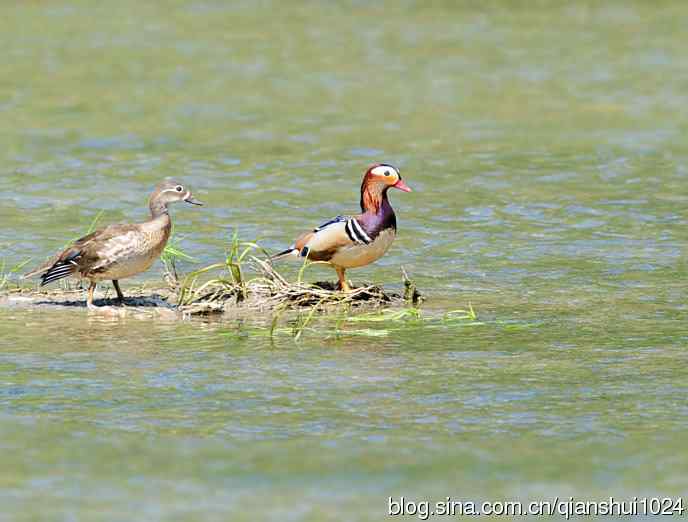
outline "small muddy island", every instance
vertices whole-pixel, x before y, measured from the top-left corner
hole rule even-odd
[[[184,276],[179,276],[174,266],[167,265],[164,284],[146,284],[127,289],[124,301],[121,305],[109,285],[101,284],[95,294],[95,308],[89,309],[89,313],[118,317],[134,316],[140,318],[179,320],[200,316],[211,316],[217,319],[249,318],[257,313],[279,316],[286,312],[306,312],[310,314],[340,312],[368,312],[419,306],[424,298],[403,269],[404,294],[385,291],[380,285],[362,285],[345,292],[339,291],[333,282],[308,283],[302,280],[303,270],[299,272],[298,280],[292,282],[278,272],[270,262],[253,256],[243,264],[255,273],[253,277],[245,277],[241,263],[232,262],[213,265]],[[25,287],[10,288],[0,291],[0,307],[30,309],[73,308],[76,313],[86,310],[85,290],[78,283],[71,288],[41,289]]]

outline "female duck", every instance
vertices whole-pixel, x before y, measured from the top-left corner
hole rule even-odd
[[[149,202],[151,217],[148,221],[138,224],[116,224],[98,230],[79,239],[49,262],[24,276],[29,277],[40,274],[42,286],[54,281],[70,276],[87,279],[91,282],[88,291],[87,307],[93,308],[93,295],[97,282],[111,279],[120,303],[125,299],[117,281],[145,272],[161,254],[169,238],[171,230],[171,221],[168,211],[168,204],[180,201],[196,205],[201,205],[184,186],[174,181],[166,180],[159,184],[151,196]]]
[[[396,218],[388,198],[387,192],[389,188],[395,188],[407,192],[412,191],[402,180],[398,169],[388,164],[374,164],[368,168],[362,180],[360,205],[362,213],[351,217],[339,216],[300,236],[290,248],[273,256],[273,260],[287,258],[329,262],[336,270],[338,277],[338,287],[346,293],[352,290],[345,279],[345,269],[364,266],[372,263],[384,255],[394,240],[396,233]]]

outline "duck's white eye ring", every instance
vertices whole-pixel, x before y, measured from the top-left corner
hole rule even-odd
[[[175,187],[175,190],[178,192],[182,192],[184,190],[182,186],[180,185],[179,185]]]

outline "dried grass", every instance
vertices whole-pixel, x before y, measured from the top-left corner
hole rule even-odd
[[[286,310],[301,310],[309,307],[314,313],[343,308],[378,308],[396,305],[417,306],[423,299],[408,276],[403,272],[406,290],[404,296],[385,292],[381,287],[374,285],[361,286],[347,293],[339,291],[333,283],[327,282],[308,283],[303,280],[303,276],[308,267],[321,263],[305,263],[299,272],[297,280],[292,282],[280,273],[270,261],[251,255],[247,259],[244,255],[239,263],[215,264],[194,272],[185,278],[177,287],[177,304],[180,310],[193,315],[205,313],[224,312],[235,306],[245,311],[254,311],[280,313]],[[244,269],[247,265],[256,275],[248,280],[244,278]],[[202,276],[219,271],[219,276],[199,283]]]

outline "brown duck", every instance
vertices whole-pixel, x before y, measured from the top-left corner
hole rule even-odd
[[[42,286],[57,280],[71,276],[89,280],[87,307],[93,308],[93,295],[98,281],[111,280],[121,304],[124,299],[118,281],[146,271],[161,254],[169,238],[172,224],[168,211],[168,204],[181,201],[195,205],[201,205],[183,185],[174,181],[167,180],[160,183],[150,197],[149,204],[151,217],[148,221],[138,224],[116,224],[98,230],[79,239],[50,261],[23,277],[29,277],[40,274]]]

